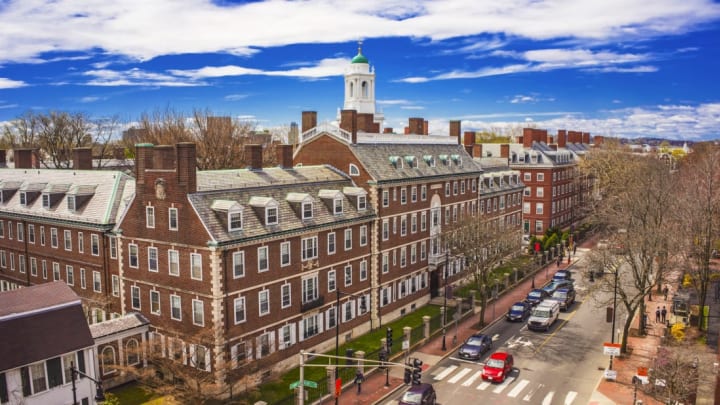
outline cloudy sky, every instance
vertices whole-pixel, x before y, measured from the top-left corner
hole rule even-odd
[[[11,120],[29,110],[83,112],[95,117],[116,116],[128,123],[138,119],[141,113],[170,109],[186,112],[201,109],[250,120],[263,128],[299,123],[302,110],[316,110],[320,121],[333,121],[343,101],[343,73],[362,39],[362,50],[377,73],[377,106],[385,112],[387,126],[402,128],[410,117],[423,117],[431,122],[431,131],[447,131],[447,120],[462,119],[464,130],[481,130],[530,124],[553,131],[559,128],[588,131],[594,134],[631,137],[650,136],[689,140],[720,139],[720,4],[709,0],[448,0],[437,1],[373,0],[234,1],[230,0],[0,0],[0,122]]]

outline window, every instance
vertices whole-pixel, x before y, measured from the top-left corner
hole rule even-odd
[[[132,268],[138,268],[139,264],[138,253],[138,245],[136,244],[129,244],[128,246],[129,262],[129,266]]]
[[[197,280],[202,280],[202,255],[195,253],[190,253],[191,278]]]
[[[402,246],[400,250],[400,267],[402,268],[406,267],[406,262],[407,250],[405,246]]]
[[[242,211],[228,211],[228,225],[229,231],[242,230],[243,226],[243,215]]]
[[[289,284],[283,284],[281,287],[281,308],[287,308],[291,306],[291,285]]]
[[[17,240],[19,241],[23,241],[24,239],[24,230],[23,223],[21,222],[17,222]]]
[[[364,260],[360,262],[359,275],[359,277],[360,281],[365,281],[367,278],[367,261]]]
[[[317,236],[312,236],[314,237],[304,238],[301,240],[302,248],[302,260],[304,261],[317,258],[318,256],[318,241]]]
[[[327,329],[329,330],[335,328],[337,323],[337,316],[336,307],[333,306],[326,311],[327,323]]]
[[[426,258],[426,244],[425,242],[421,242],[420,247],[420,258],[421,260],[425,260]]]
[[[285,325],[281,327],[279,331],[280,343],[279,350],[285,349],[291,346],[295,343],[295,328],[293,323],[289,325]]]
[[[160,294],[158,291],[152,290],[150,292],[150,312],[153,314],[158,315],[161,313],[160,308]]]
[[[458,193],[458,183],[459,182],[455,181],[453,183],[453,195],[457,195]]]
[[[177,295],[170,295],[171,319],[180,321],[182,320],[181,305],[181,297]]]
[[[56,262],[54,262],[53,265],[53,281],[57,281],[60,280],[60,264]]]
[[[168,250],[168,266],[169,274],[175,276],[180,276],[179,269],[179,252],[176,250]]]
[[[290,242],[282,242],[280,245],[280,263],[282,267],[288,266],[291,262],[290,257]]]
[[[269,314],[270,310],[269,291],[265,289],[259,292],[258,295],[259,315],[262,316]]]
[[[93,271],[93,291],[98,293],[102,292],[101,285],[101,273],[97,271]]]
[[[460,182],[460,192],[461,194],[465,194],[466,188],[466,180],[464,180]]]
[[[334,254],[336,251],[336,233],[334,232],[329,232],[327,235],[327,247],[328,255]]]
[[[350,265],[346,265],[344,269],[344,286],[347,287],[351,285],[352,285],[352,266]]]
[[[65,230],[64,233],[64,248],[67,252],[72,250],[72,235],[70,230]]]
[[[411,202],[416,202],[417,200],[417,188],[416,186],[412,186],[411,189]]]
[[[0,221],[0,238],[4,238],[5,234],[4,229],[5,229],[5,225],[3,221]]]
[[[86,289],[86,270],[83,268],[81,268],[80,271],[80,285],[82,289]]]
[[[155,214],[154,207],[150,206],[146,206],[146,227],[149,228],[155,228]]]
[[[537,187],[536,190],[536,197],[540,197],[538,198],[544,197],[544,187]]]
[[[156,247],[148,247],[148,270],[152,272],[158,272],[158,248]]]
[[[543,221],[539,220],[536,220],[535,223],[535,232],[538,233],[538,234],[543,232]]]
[[[544,173],[537,173],[536,176],[536,181],[540,182],[544,181]]]
[[[364,195],[359,195],[357,198],[357,210],[360,211],[365,211],[367,208],[367,197]]]
[[[141,310],[140,288],[137,286],[131,286],[131,305],[133,309]]]
[[[308,219],[313,218],[313,206],[312,202],[303,202],[302,205],[302,219]]]
[[[426,201],[427,197],[427,187],[426,185],[422,185],[421,188],[421,201]]]
[[[401,236],[406,236],[407,232],[407,216],[403,215],[401,218],[400,223],[400,232]]]
[[[401,204],[406,204],[407,202],[407,189],[403,187],[403,188],[400,189],[400,200]]]
[[[234,323],[237,324],[245,322],[246,318],[245,313],[245,297],[239,297],[234,300]]]
[[[344,247],[346,251],[352,249],[352,229],[346,229],[344,232]]]
[[[532,188],[528,186],[526,186],[523,191],[523,195],[527,197],[531,196]]]
[[[237,251],[233,253],[233,275],[235,279],[240,278],[245,276],[245,268],[244,251]]]
[[[66,266],[66,283],[71,286],[74,285],[74,271],[73,266],[67,265]]]
[[[337,288],[336,279],[336,270],[332,270],[328,272],[328,292],[333,292]]]
[[[275,206],[270,206],[272,207],[267,207],[265,211],[266,217],[266,225],[273,225],[278,224],[278,208]]]
[[[422,232],[426,230],[426,212],[424,211],[422,212],[421,213],[421,228],[420,226]]]
[[[384,274],[389,272],[389,257],[388,253],[383,253],[382,258],[382,273]]]
[[[26,267],[25,255],[20,254],[18,257],[19,272],[23,274],[26,273]]]
[[[539,215],[543,214],[544,206],[544,204],[542,203],[536,203],[536,214]]]
[[[31,257],[30,260],[30,272],[32,276],[37,277],[37,260],[35,257]]]
[[[340,198],[335,198],[333,201],[333,213],[334,215],[338,215],[343,213],[343,200]]]
[[[417,214],[413,213],[411,217],[411,233],[413,233],[413,234],[417,232]]]
[[[318,299],[319,295],[319,284],[317,276],[302,279],[302,297],[303,303],[313,302]]]
[[[45,231],[44,226],[41,226],[40,229],[40,242],[41,246],[45,246]]]
[[[110,251],[110,258],[112,259],[116,259],[117,257],[117,238],[115,237],[109,237]],[[97,239],[97,235],[95,235],[96,237]],[[91,239],[92,241],[92,237],[91,235]],[[98,252],[99,254],[99,249]]]
[[[350,163],[349,166],[349,172],[350,176],[359,176],[360,174],[358,167],[354,164]]]
[[[450,186],[451,186],[449,182],[446,182],[445,185],[445,196],[448,197],[450,196]]]
[[[8,228],[9,236],[8,234],[9,239],[13,239],[13,226],[11,221],[8,221]]]
[[[264,246],[257,249],[257,260],[258,272],[264,272],[269,270],[268,253],[268,246]]]
[[[321,323],[322,319],[321,314],[317,314],[303,319],[301,324],[302,332],[302,338],[307,339],[311,337],[316,335],[321,332]]]
[[[169,208],[168,212],[169,230],[178,230],[178,209],[176,208]]]
[[[382,240],[388,240],[389,238],[389,223],[388,219],[383,219],[382,226]]]
[[[204,326],[204,305],[203,301],[192,299],[193,317],[193,324],[199,326]]]
[[[120,285],[119,284],[119,276],[116,275],[112,275],[112,295],[117,297],[118,296],[119,296]]]
[[[366,246],[367,244],[367,227],[368,226],[364,225],[360,227],[360,246]]]
[[[107,375],[116,372],[116,370],[114,367],[116,363],[115,350],[113,346],[105,346],[102,351],[101,356],[101,363],[102,371],[103,375]]]
[[[126,345],[126,349],[127,365],[136,365],[140,363],[140,358],[139,345],[137,339],[129,339]]]
[[[523,214],[530,214],[531,208],[531,203],[529,202],[524,202],[523,205]]]
[[[90,234],[90,253],[94,256],[100,256],[100,236],[97,236],[99,235],[92,233],[94,234]],[[113,257],[114,252],[111,250],[111,257]],[[116,238],[111,238],[109,239],[113,240]],[[110,247],[112,250],[112,245],[111,243]]]
[[[389,190],[383,190],[382,193],[382,206],[384,207],[388,207],[389,205]]]
[[[410,255],[410,263],[416,263],[417,255],[417,247],[414,243],[412,246],[411,244]]]
[[[343,322],[347,322],[351,320],[355,317],[355,308],[354,301],[350,300],[342,304],[343,312],[342,311],[343,318]]]

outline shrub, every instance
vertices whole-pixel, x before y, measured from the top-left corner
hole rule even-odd
[[[681,342],[685,337],[685,325],[682,323],[676,323],[672,325],[671,330],[671,334],[675,340],[677,342]]]

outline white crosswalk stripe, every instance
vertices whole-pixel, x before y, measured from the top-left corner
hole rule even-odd
[[[455,384],[467,374],[471,372],[473,370],[470,368],[463,368],[461,371],[448,380],[448,383],[453,384]]]
[[[517,397],[530,382],[529,380],[523,379],[508,393],[508,397],[512,397],[513,398]]]
[[[504,382],[503,382],[499,385],[493,390],[493,393],[500,394],[509,384],[515,380],[515,377],[507,377]]]
[[[549,392],[545,397],[542,402],[542,405],[550,405],[552,401],[554,394],[554,392]]]
[[[455,365],[451,365],[434,377],[434,380],[438,380],[438,381],[443,379],[452,373],[456,369],[459,367]]]
[[[485,381],[476,387],[477,390],[484,390],[488,388],[491,384],[492,383],[488,382]]]
[[[530,392],[523,397],[523,400],[527,402],[528,401],[530,401],[533,395],[544,387],[544,384],[538,384],[536,387],[531,389]]]
[[[482,370],[478,370],[480,371],[475,372],[472,376],[462,383],[462,386],[468,387],[472,385],[477,379],[481,377],[482,373]]]
[[[564,405],[571,405],[577,395],[577,392],[571,391],[566,395],[566,397],[564,403]]]

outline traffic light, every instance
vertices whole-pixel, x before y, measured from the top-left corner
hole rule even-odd
[[[392,347],[393,342],[392,339],[392,330],[391,328],[387,328],[386,333],[386,344],[389,352],[391,347]]]
[[[412,372],[409,368],[405,368],[404,371],[404,383],[409,385],[412,380]]]
[[[421,384],[422,370],[421,366],[422,368],[423,362],[419,359],[416,358],[412,359],[412,384],[417,385]]]
[[[386,366],[385,363],[388,359],[387,351],[384,349],[382,349],[379,353],[379,360],[381,363],[379,366],[380,369],[385,369]]]

